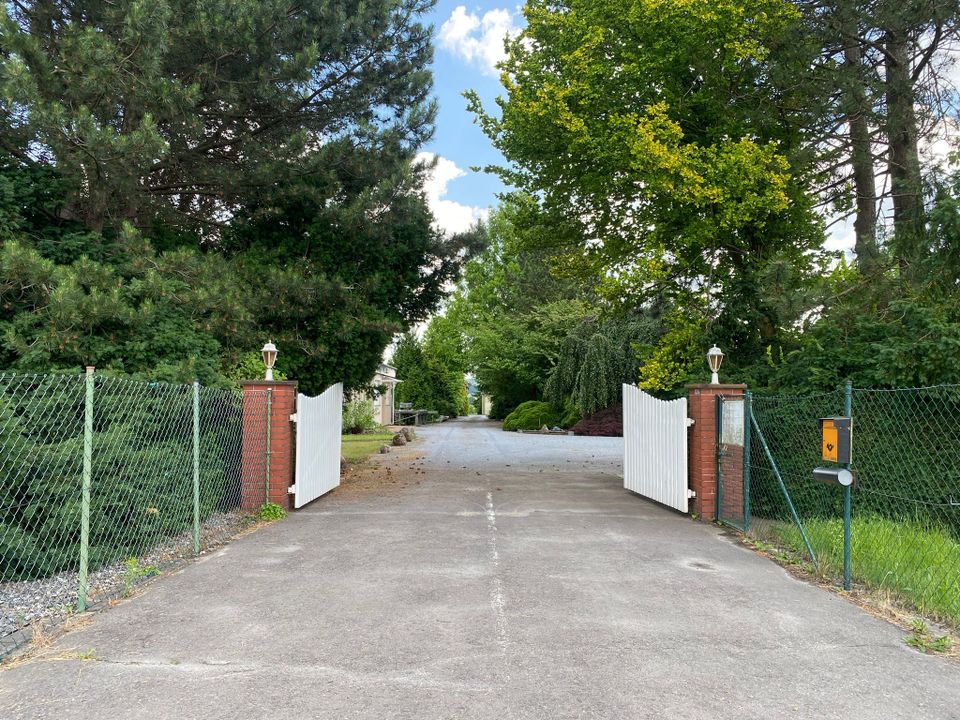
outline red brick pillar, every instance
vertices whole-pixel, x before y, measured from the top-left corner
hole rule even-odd
[[[243,402],[243,430],[241,492],[241,509],[254,511],[268,500],[288,510],[292,509],[289,488],[294,483],[295,461],[295,435],[290,415],[296,412],[297,382],[263,381],[242,382]],[[269,422],[269,487],[267,487],[267,469],[268,465],[267,436]]]
[[[697,495],[692,501],[692,512],[696,513],[700,519],[713,520],[716,515],[717,489],[717,395],[732,396],[742,395],[747,386],[740,384],[697,384],[686,386],[688,393],[688,416],[695,421],[690,432],[688,448],[689,452],[689,486]],[[741,456],[741,483],[742,481],[742,454]]]

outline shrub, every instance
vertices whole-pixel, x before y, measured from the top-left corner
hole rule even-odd
[[[491,408],[488,417],[493,420],[503,420],[517,408],[515,401],[493,397],[491,404]]]
[[[593,436],[605,436],[618,437],[623,435],[623,428],[622,405],[618,404],[585,416],[571,428],[576,435]]]
[[[189,386],[147,383],[97,376],[94,405],[93,468],[89,516],[89,560],[91,569],[136,556],[166,539],[189,531],[193,525],[192,391]],[[77,569],[80,545],[84,380],[78,375],[0,376],[0,580],[31,579]],[[240,423],[241,419],[239,394],[203,387],[200,398],[200,520],[218,511],[236,507],[239,496]]]
[[[287,514],[283,507],[273,502],[265,502],[259,509],[257,513],[258,519],[268,522],[279,520],[284,518]]]
[[[562,420],[562,413],[549,403],[540,401],[527,401],[520,405],[506,417],[503,423],[503,430],[509,431],[520,430],[536,430],[545,425],[551,427],[559,425]]]
[[[244,381],[259,380],[264,376],[264,367],[261,351],[251,351],[243,354],[237,364],[227,369],[225,374],[237,387]],[[286,373],[279,367],[275,367],[273,371],[273,378],[277,381],[284,381],[288,380]],[[281,363],[286,359],[281,357]]]
[[[359,434],[372,431],[378,426],[375,420],[373,403],[366,396],[358,396],[351,399],[344,405],[342,417],[343,423],[343,432],[349,434]]]

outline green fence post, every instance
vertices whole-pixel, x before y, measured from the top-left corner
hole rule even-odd
[[[744,413],[744,433],[743,456],[743,533],[749,532],[750,516],[750,442],[752,407],[752,392],[748,390],[744,393],[743,407]]]
[[[200,551],[200,396],[200,388],[199,381],[195,379],[193,383],[193,511],[193,549],[197,555]]]
[[[789,493],[783,480],[778,467],[766,441],[762,431],[755,417],[751,416],[751,422],[754,429],[756,430],[758,439],[786,501],[792,518],[800,533],[811,560],[815,567],[819,567],[817,559],[803,527],[800,519]]]
[[[848,592],[851,588],[852,575],[851,550],[851,485],[843,487],[844,499],[843,521],[844,525],[843,552],[843,586]],[[845,384],[844,401],[844,415],[852,418],[852,382],[848,380]],[[850,463],[844,463],[843,468],[850,469]]]
[[[270,503],[271,461],[271,442],[272,420],[272,388],[267,388],[266,407],[266,423],[265,446],[265,492],[264,503]]]
[[[723,447],[721,440],[723,429],[722,417],[723,409],[723,395],[717,395],[715,399],[715,443],[716,479],[715,518],[717,522],[723,522],[722,509],[723,480],[722,473]]]
[[[83,456],[81,509],[81,527],[77,610],[81,612],[85,611],[87,605],[90,521],[90,509],[92,474],[93,401],[94,397],[94,366],[86,366]]]

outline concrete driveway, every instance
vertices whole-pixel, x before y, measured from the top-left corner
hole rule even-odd
[[[727,540],[712,526],[695,522],[623,491],[619,477],[621,440],[503,434],[492,423],[452,422],[422,431],[416,444],[386,457],[379,476],[356,480],[282,522],[240,539],[179,573],[153,582],[144,594],[104,613],[60,641],[54,657],[0,673],[1,718],[497,718],[960,718],[960,664],[909,650],[901,631],[827,592],[795,580],[776,565]]]

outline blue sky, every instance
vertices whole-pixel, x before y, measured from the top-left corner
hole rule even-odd
[[[434,25],[435,56],[433,65],[435,92],[439,105],[435,137],[423,150],[440,157],[439,164],[426,188],[439,225],[447,231],[462,230],[496,203],[496,194],[505,188],[497,177],[481,172],[472,172],[470,167],[503,163],[503,158],[473,121],[472,115],[466,111],[466,101],[461,94],[468,89],[477,90],[486,108],[492,108],[496,97],[502,90],[494,65],[503,55],[503,38],[505,33],[515,33],[522,22],[518,6],[494,2],[466,3],[449,0],[440,0],[426,20]]]

